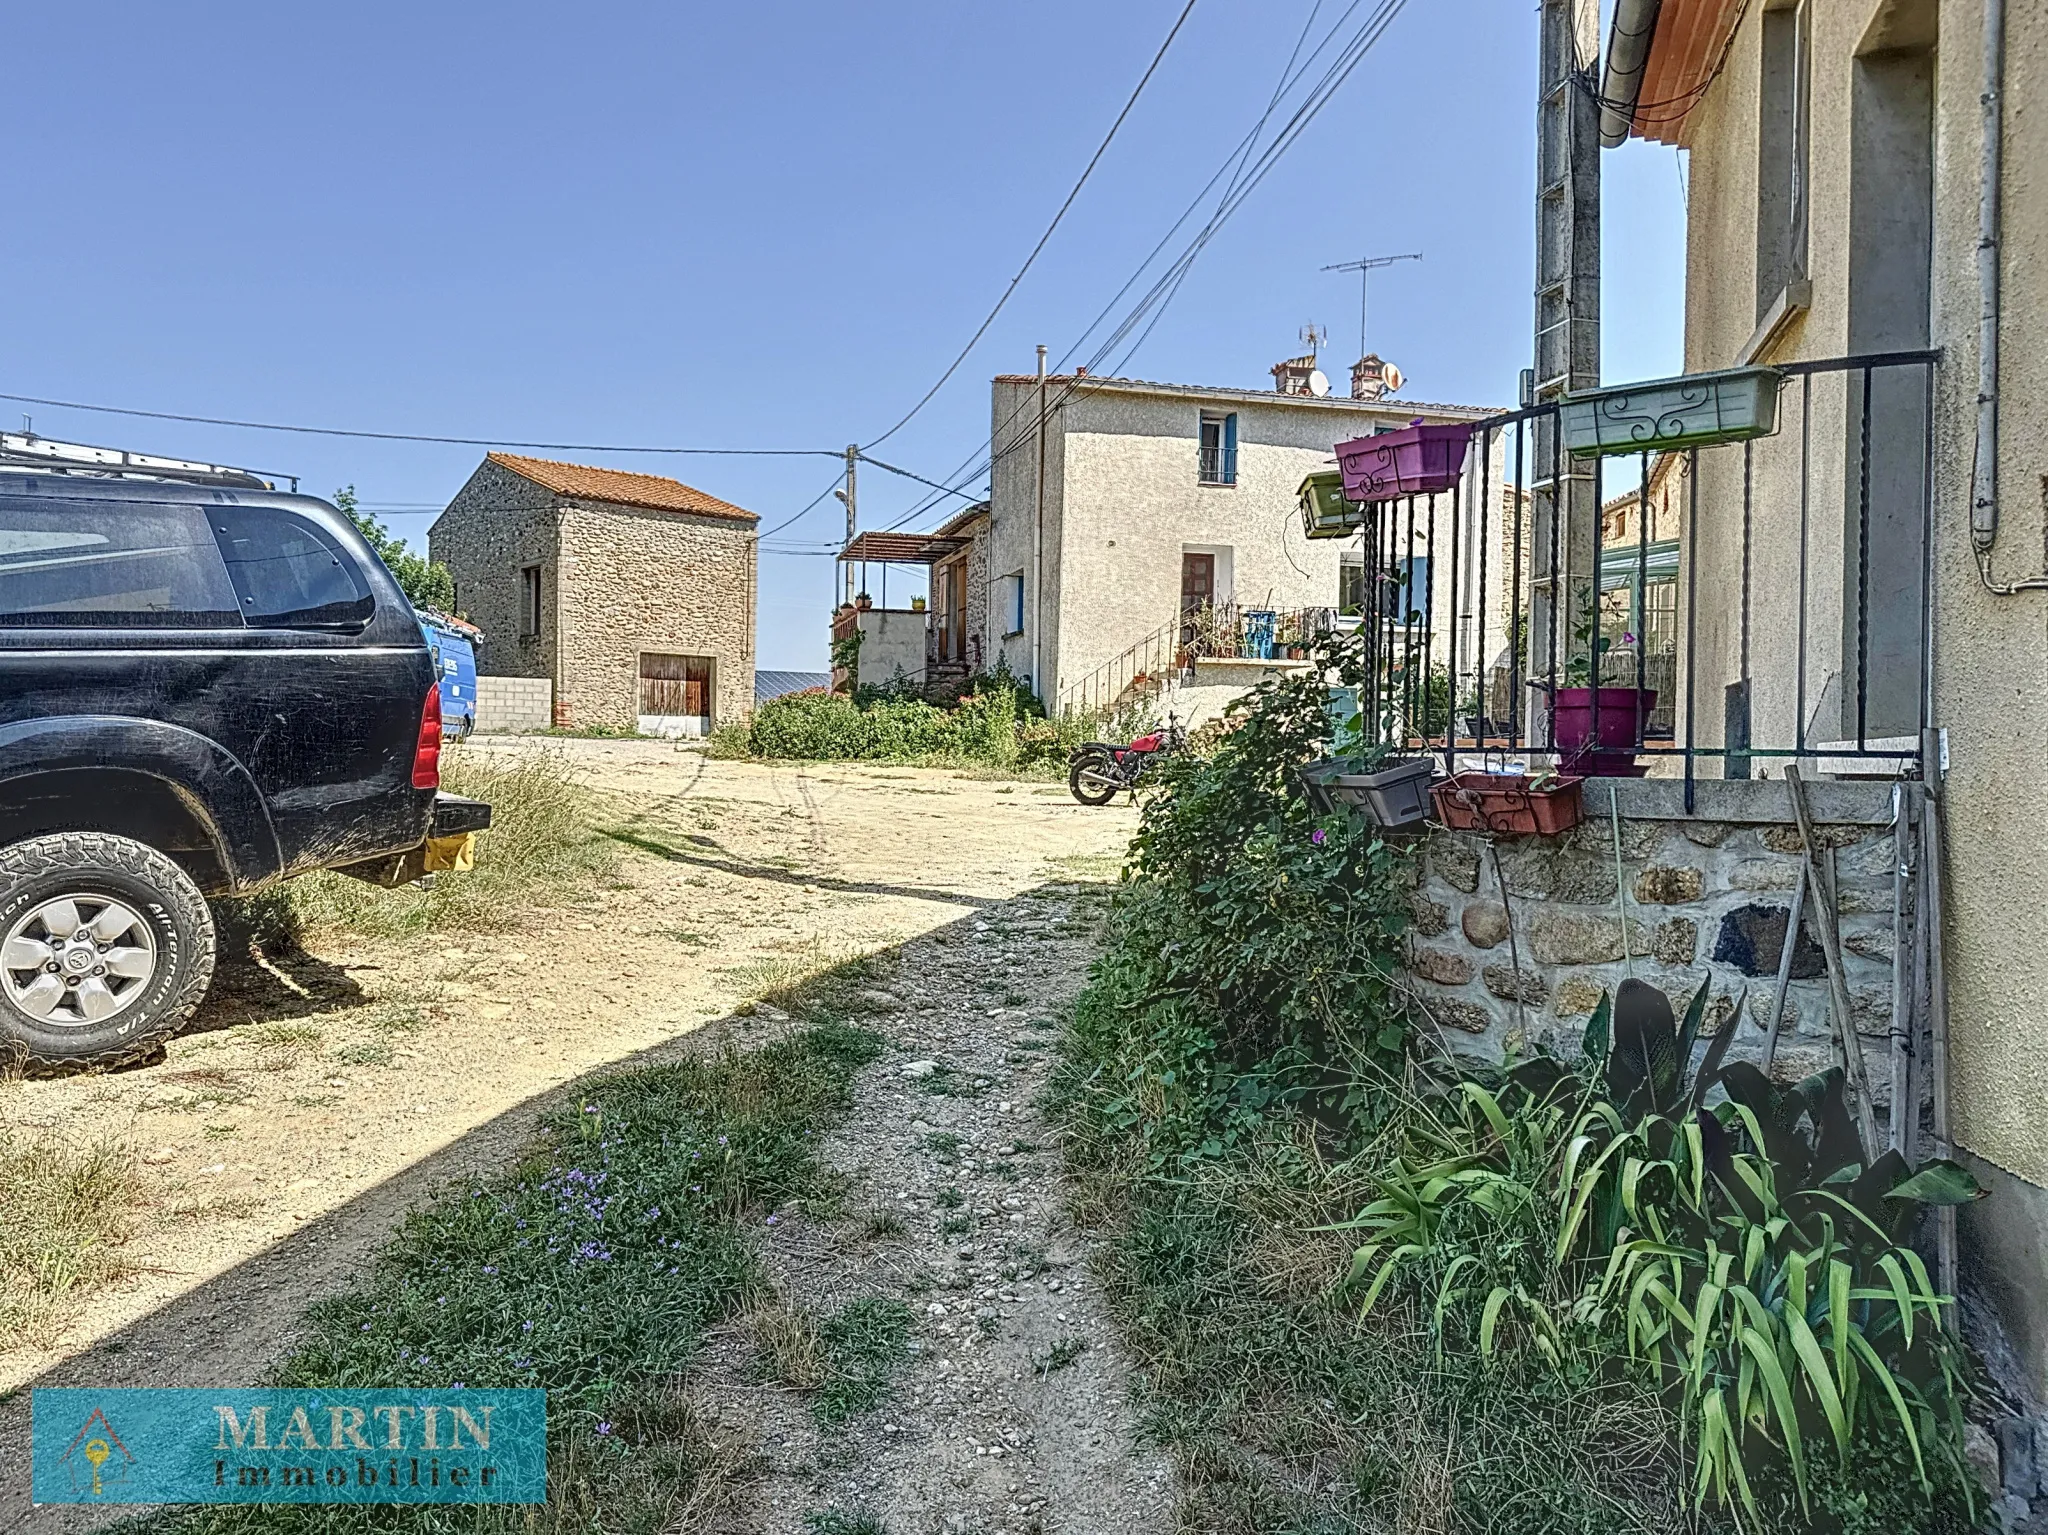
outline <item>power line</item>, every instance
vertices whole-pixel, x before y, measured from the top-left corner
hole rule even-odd
[[[1214,213],[1087,361],[1086,373],[1096,373],[1099,365],[1150,312],[1151,318],[1112,372],[1121,372],[1152,331],[1202,250],[1313,121],[1402,9],[1407,0],[1382,0],[1343,45],[1265,149],[1244,170],[1248,148],[1274,112],[1271,102],[1253,129],[1232,151],[1180,218],[1119,291],[1125,293],[1225,172],[1237,168]],[[1004,444],[996,440],[1030,405],[1027,399],[992,435],[991,449],[970,471],[954,473],[955,484],[975,481],[1032,436],[1029,424]],[[1298,68],[1284,75],[1280,96],[1304,76],[1365,0],[1353,0]],[[1058,396],[1045,408],[1048,416],[1087,381],[1078,373],[1063,385]],[[896,528],[918,516],[935,503],[928,496],[890,527]],[[1083,340],[1102,322],[1100,314],[1083,333]],[[1078,340],[1062,359],[1062,366],[1080,346]]]
[[[0,392],[0,400],[129,417],[272,432],[367,440],[410,442],[434,444],[599,453],[708,456],[841,457],[839,452],[828,450],[716,448],[525,441],[372,431],[251,421],[101,405]]]
[[[948,496],[954,496],[971,501],[977,499],[954,487],[924,477],[874,458],[863,452],[858,455],[861,462],[927,486]]]
[[[953,375],[992,324],[1049,241],[1139,99],[1198,0],[1188,0],[1153,59],[1048,226],[981,324],[934,384],[902,418],[864,446],[872,447],[889,439],[921,411]]]

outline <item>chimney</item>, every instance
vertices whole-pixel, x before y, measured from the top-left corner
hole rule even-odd
[[[1401,381],[1401,371],[1375,354],[1368,354],[1353,365],[1351,373],[1351,397],[1360,400],[1377,400],[1390,393],[1399,391]]]
[[[1307,396],[1312,393],[1311,379],[1316,370],[1317,357],[1312,353],[1282,361],[1271,369],[1276,391],[1284,395]]]
[[[1328,394],[1329,382],[1317,367],[1319,351],[1327,336],[1322,326],[1311,323],[1303,326],[1298,335],[1308,349],[1305,355],[1288,359],[1272,367],[1276,391],[1284,395],[1322,397]]]

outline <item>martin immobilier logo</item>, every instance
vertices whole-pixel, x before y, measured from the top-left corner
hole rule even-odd
[[[94,1499],[104,1499],[108,1486],[123,1483],[136,1460],[108,1421],[102,1409],[95,1406],[73,1438],[58,1462],[66,1468],[72,1488]]]
[[[546,1393],[537,1389],[377,1388],[42,1388],[33,1392],[34,1447],[33,1496],[36,1503],[533,1503],[546,1497]]]

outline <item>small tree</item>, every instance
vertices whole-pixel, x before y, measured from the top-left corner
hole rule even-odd
[[[403,539],[391,533],[378,518],[359,509],[354,485],[336,490],[334,504],[349,517],[396,580],[414,606],[452,612],[455,601],[455,581],[446,566],[410,550]]]

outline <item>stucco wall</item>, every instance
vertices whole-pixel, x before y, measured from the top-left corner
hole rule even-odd
[[[1977,0],[1941,0],[1936,58],[1932,343],[1944,350],[1936,384],[1934,722],[1949,731],[1947,968],[1954,1047],[1953,1104],[1960,1143],[2036,1185],[2048,1182],[2048,824],[2048,594],[1996,598],[1981,587],[1968,536],[1976,386],[1977,242],[1981,7]],[[2008,6],[2000,473],[2004,519],[1995,562],[2001,578],[2039,573],[2048,527],[2048,197],[2048,8]],[[1725,71],[1693,117],[1686,360],[1692,370],[1727,366],[1753,329],[1759,16],[1750,11]],[[1837,356],[1849,348],[1850,155],[1856,50],[1879,6],[1813,6],[1811,311],[1786,334],[1776,358]],[[1791,606],[1796,596],[1800,389],[1785,390],[1782,434],[1756,452],[1752,634],[1759,678],[1754,739],[1783,738],[1792,726]],[[1857,402],[1839,382],[1815,394],[1808,705],[1821,706],[1826,676],[1842,672],[1846,412]],[[1703,454],[1699,562],[1703,721],[1718,728],[1720,684],[1734,675],[1740,568],[1740,451]]]
[[[1853,349],[1849,284],[1856,54],[1879,15],[1935,21],[1931,344],[1943,350],[1934,388],[1933,723],[1947,731],[1945,953],[1952,1041],[1951,1096],[1958,1143],[2009,1175],[1994,1198],[2016,1225],[2048,1218],[2048,800],[2048,593],[1995,597],[1981,584],[1969,536],[1978,352],[1977,250],[1982,77],[1981,0],[1927,0],[1925,4],[1813,4],[1810,256],[1812,311],[1788,330],[1769,360],[1838,356]],[[2041,574],[2048,531],[2048,7],[2007,5],[1999,467],[2002,521],[1993,567],[1999,580]],[[1726,68],[1692,118],[1686,365],[1693,371],[1728,366],[1754,328],[1759,7],[1747,11]],[[1754,740],[1781,744],[1792,729],[1801,388],[1784,391],[1781,434],[1754,453],[1753,640],[1757,678]],[[1813,422],[1807,710],[1826,710],[1826,677],[1844,673],[1845,522],[1854,456],[1845,454],[1852,390],[1816,382]],[[1739,450],[1703,454],[1699,543],[1702,739],[1718,739],[1720,685],[1735,675],[1741,564]],[[2036,1392],[2048,1391],[2048,1286],[2034,1246],[1990,1243],[1982,1249]],[[1969,1224],[1982,1233],[2007,1229],[1993,1207]]]
[[[562,664],[556,687],[557,712],[569,725],[632,727],[638,719],[639,657],[644,653],[711,657],[713,664],[714,720],[721,724],[744,716],[752,707],[754,680],[754,544],[751,525],[720,518],[638,509],[600,502],[564,502],[561,512]]]
[[[1044,614],[1040,660],[1054,695],[1174,619],[1179,606],[1182,555],[1190,549],[1216,551],[1219,596],[1252,607],[1336,606],[1339,561],[1359,540],[1307,540],[1300,529],[1295,492],[1305,474],[1334,467],[1335,443],[1414,420],[1418,408],[1399,399],[1375,403],[1256,394],[1177,392],[1104,381],[1069,394],[1047,420],[1043,608],[1031,598],[1038,462],[1034,382],[998,378],[992,391],[992,423],[999,445],[1016,438],[1016,450],[998,457],[993,471],[988,579],[992,593],[1006,574],[1022,569],[1027,579],[1026,632],[1000,644],[1014,670],[1031,671],[1035,618]],[[1237,483],[1229,487],[1198,482],[1199,425],[1204,411],[1238,415]],[[1451,611],[1447,509],[1433,578],[1442,628],[1448,632]],[[1487,606],[1498,611],[1500,539],[1495,539]],[[1500,485],[1500,445],[1496,442],[1492,486]],[[1475,600],[1477,584],[1467,579],[1467,607]],[[1058,401],[1063,389],[1055,382],[1047,394]]]
[[[543,488],[488,459],[480,465],[428,531],[429,557],[448,566],[456,584],[456,610],[485,633],[478,657],[479,670],[508,676],[553,677],[556,665],[556,642],[561,632],[556,607],[560,589],[554,497]],[[521,568],[537,564],[541,567],[544,615],[540,636],[521,635]]]
[[[858,628],[863,637],[858,660],[858,679],[862,685],[888,685],[900,672],[904,680],[912,685],[922,681],[927,663],[927,633],[931,614],[904,609],[868,609],[858,615]]]

